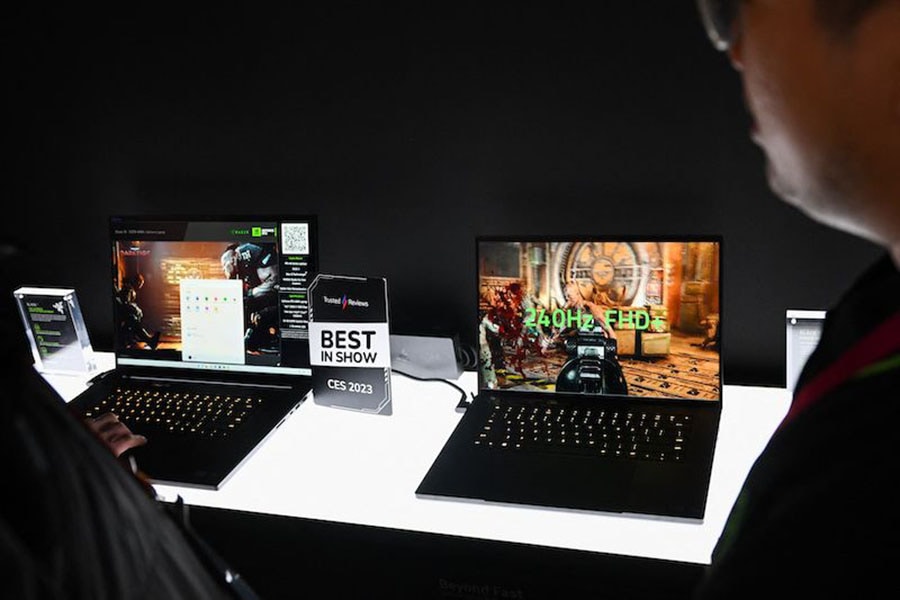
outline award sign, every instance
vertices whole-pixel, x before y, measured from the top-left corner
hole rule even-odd
[[[318,404],[386,415],[391,415],[390,365],[390,339],[386,280],[382,278],[365,278],[318,274],[309,288],[309,332],[314,402]]]
[[[74,289],[31,287],[23,287],[15,290],[14,294],[32,351],[36,369],[43,373],[74,374],[85,374],[95,370],[96,366],[91,345]]]

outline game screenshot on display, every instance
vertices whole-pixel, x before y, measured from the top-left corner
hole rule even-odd
[[[512,389],[713,400],[720,399],[720,245],[714,241],[607,241],[527,242],[483,241],[479,243],[479,335],[481,388]]]

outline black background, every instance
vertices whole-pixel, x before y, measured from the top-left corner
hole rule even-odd
[[[418,6],[328,3],[281,12],[167,12],[162,9],[93,15],[80,10],[8,14],[2,25],[7,164],[0,191],[10,216],[1,220],[2,243],[22,246],[30,260],[30,284],[73,286],[78,292],[95,349],[111,349],[107,221],[109,214],[318,213],[322,271],[388,278],[394,330],[412,333],[449,332],[474,343],[474,237],[478,234],[722,234],[725,241],[724,362],[727,383],[783,384],[786,308],[826,308],[878,251],[873,246],[817,225],[776,199],[766,186],[762,153],[750,143],[738,76],[706,40],[690,0],[613,3],[441,2]]]

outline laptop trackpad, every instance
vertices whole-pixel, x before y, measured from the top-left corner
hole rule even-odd
[[[563,455],[517,457],[506,454],[493,472],[501,475],[492,479],[492,495],[502,501],[517,502],[567,508],[616,512],[625,509],[629,488],[634,475],[634,464],[629,461],[598,461],[579,456]]]
[[[660,463],[641,463],[635,472],[634,480],[629,493],[629,504],[634,512],[649,514],[668,515],[677,515],[687,518],[702,519],[704,511],[706,486],[702,485],[703,481],[694,481],[696,470],[683,465]]]

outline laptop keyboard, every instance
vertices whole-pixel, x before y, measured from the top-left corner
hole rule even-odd
[[[85,411],[85,417],[96,417],[109,412],[116,414],[123,423],[136,433],[155,428],[161,428],[177,434],[225,437],[242,426],[250,417],[254,408],[261,404],[262,399],[249,396],[220,395],[141,388],[118,387],[107,396]]]
[[[618,410],[606,408],[585,408],[583,402],[576,406],[537,404],[504,399],[493,399],[490,415],[474,439],[475,446],[521,451],[532,450],[606,456],[625,459],[670,462],[680,462],[684,460],[691,427],[691,415],[649,410]]]

